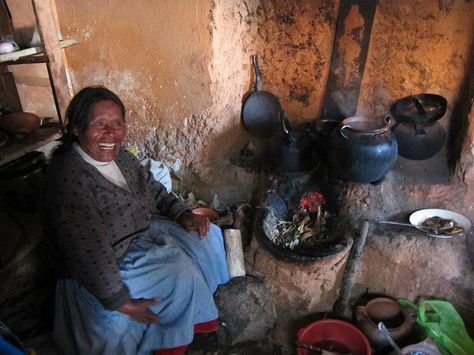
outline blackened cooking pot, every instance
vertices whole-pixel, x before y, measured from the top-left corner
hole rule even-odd
[[[278,162],[281,172],[285,173],[302,172],[307,171],[314,167],[312,147],[307,133],[305,130],[295,129],[290,126],[288,118],[285,112],[282,111],[281,117],[282,131],[280,138]]]
[[[281,125],[280,121],[281,107],[280,103],[277,97],[270,92],[262,90],[263,86],[263,78],[259,68],[257,55],[252,55],[252,62],[255,73],[256,80],[255,87],[255,91],[246,98],[243,104],[241,115],[243,127],[252,135],[261,138],[269,138],[274,136],[281,131]]]
[[[390,129],[390,119],[388,116],[382,120],[371,120],[361,117],[352,117],[344,119],[332,132],[329,137],[327,156],[329,165],[334,173],[339,177],[348,181],[362,183],[370,183],[375,182],[383,178],[392,167],[396,161],[398,152],[396,140]]]
[[[399,122],[392,129],[396,138],[399,150],[399,155],[405,158],[413,160],[423,160],[431,158],[441,150],[446,139],[446,133],[443,127],[437,122],[428,125],[408,124],[410,123]]]
[[[417,160],[422,160],[430,158],[440,151],[446,139],[446,133],[443,127],[436,121],[443,117],[447,108],[447,101],[444,97],[433,94],[420,94],[418,95],[408,96],[397,101],[391,106],[390,113],[395,118],[396,123],[392,128],[398,144],[399,151],[399,155],[408,159]]]
[[[405,97],[396,101],[390,108],[390,114],[395,118],[397,122],[403,122],[411,124],[432,124],[442,117],[443,117],[446,112],[447,106],[447,100],[442,96],[434,94],[419,94]]]

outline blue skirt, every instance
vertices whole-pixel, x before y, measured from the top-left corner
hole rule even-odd
[[[229,280],[221,229],[212,224],[209,235],[202,241],[196,233],[189,234],[178,224],[166,218],[157,217],[152,220],[150,228],[132,241],[127,254],[121,263],[120,268],[122,279],[129,288],[132,298],[159,298],[160,302],[151,306],[152,311],[159,315],[160,321],[154,324],[143,324],[132,320],[126,315],[119,312],[104,309],[100,302],[83,287],[74,280],[59,280],[56,289],[55,321],[54,338],[65,354],[112,355],[150,354],[154,350],[162,348],[171,348],[191,343],[194,335],[194,324],[216,319],[218,312],[213,299],[213,295],[219,285]]]

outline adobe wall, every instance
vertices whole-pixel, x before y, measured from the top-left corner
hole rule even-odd
[[[251,137],[241,126],[240,113],[243,98],[255,84],[249,57],[258,52],[265,89],[277,95],[292,124],[296,125],[320,118],[331,59],[339,1],[311,1],[257,0],[241,2],[229,0],[159,1],[123,1],[55,0],[61,32],[64,38],[77,38],[81,43],[65,50],[74,89],[95,84],[105,85],[118,93],[126,103],[129,132],[126,143],[141,153],[166,162],[183,185],[190,187],[204,200],[216,193],[229,201],[250,200],[259,174],[232,163],[240,150],[251,143],[258,148],[268,147],[272,142]],[[465,128],[449,136],[461,146],[458,166],[453,175],[449,172],[448,147],[435,159],[419,163],[399,159],[382,184],[375,186],[340,183],[341,213],[351,216],[355,229],[361,218],[396,217],[424,207],[450,208],[464,213],[474,221],[474,184],[473,115],[452,115],[458,105],[469,105],[472,95],[466,97],[466,74],[473,70],[470,64],[474,31],[474,2],[452,1],[443,9],[440,1],[378,0],[359,101],[358,113],[375,118],[386,113],[394,100],[409,95],[425,92],[437,93],[448,98],[448,112],[441,122],[448,132],[452,126]],[[369,239],[356,283],[372,290],[410,297],[420,293],[453,299],[463,310],[472,308],[472,265],[467,254],[466,240],[449,241],[424,239],[404,231],[376,228]],[[331,273],[329,282],[332,286],[341,278],[340,273]],[[278,297],[283,300],[294,291],[279,289]],[[272,271],[273,266],[261,264],[266,260],[260,260],[254,266]],[[358,34],[354,29],[346,36],[347,41]],[[315,310],[315,303],[308,302],[306,311]],[[359,19],[355,8],[352,17]],[[348,51],[347,56],[358,56]],[[329,306],[329,297],[323,298]]]

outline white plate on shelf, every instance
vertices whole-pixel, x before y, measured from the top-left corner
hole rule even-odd
[[[463,235],[468,232],[472,225],[469,219],[463,215],[453,211],[442,209],[423,209],[412,213],[409,218],[410,223],[415,226],[421,225],[426,219],[437,216],[446,219],[450,219],[456,222],[456,224],[464,229],[464,232],[457,234],[446,235],[442,234],[434,234],[426,232],[425,233],[433,237],[440,238],[451,238],[455,236]]]

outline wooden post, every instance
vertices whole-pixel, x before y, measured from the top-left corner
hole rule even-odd
[[[63,115],[71,98],[72,94],[69,88],[67,74],[65,68],[65,58],[60,47],[59,28],[56,22],[55,14],[54,1],[50,0],[32,0],[33,7],[38,26],[39,33],[43,43],[45,55],[49,58],[47,63],[47,67],[51,83],[53,95],[57,110],[58,118],[62,128],[63,129],[65,123],[63,119]]]
[[[358,238],[354,242],[345,270],[339,292],[339,295],[333,307],[333,315],[337,318],[343,318],[350,319],[351,311],[348,303],[354,281],[358,268],[358,266],[366,240],[369,228],[369,223],[366,219],[362,224]]]
[[[229,273],[231,279],[235,277],[242,276],[246,275],[242,245],[241,236],[241,231],[238,229],[225,229],[223,232],[226,251],[227,262]]]

